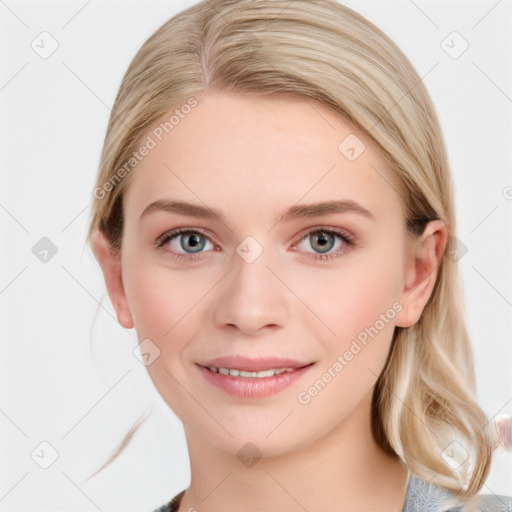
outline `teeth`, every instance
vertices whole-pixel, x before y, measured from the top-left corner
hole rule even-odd
[[[245,377],[254,378],[263,378],[281,374],[282,373],[295,371],[291,368],[271,369],[260,371],[245,371],[236,369],[218,368],[207,366],[207,368],[213,372],[217,372],[225,375]]]

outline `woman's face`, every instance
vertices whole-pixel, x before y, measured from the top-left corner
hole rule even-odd
[[[405,325],[406,292],[409,246],[405,235],[402,203],[395,178],[370,140],[322,105],[286,95],[268,97],[210,92],[162,138],[161,131],[147,132],[156,144],[135,168],[124,201],[125,220],[121,264],[126,303],[115,307],[126,328],[134,325],[148,362],[147,370],[159,393],[188,428],[198,432],[222,449],[234,453],[250,441],[265,455],[280,454],[311,443],[347,423],[350,416],[358,413],[369,424],[369,401],[373,387],[386,361],[395,325]],[[225,375],[205,367],[250,371],[288,368],[284,373]],[[190,233],[172,234],[178,228]]]

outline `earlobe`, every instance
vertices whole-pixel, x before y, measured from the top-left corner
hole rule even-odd
[[[396,325],[400,327],[409,327],[417,323],[433,291],[446,244],[447,238],[447,231],[446,224],[439,219],[428,223],[423,233],[411,247],[404,271],[404,285],[400,301],[402,305],[402,309],[396,318]]]
[[[93,252],[102,270],[107,290],[111,301],[116,313],[118,321],[122,326],[129,329],[134,327],[132,316],[129,309],[122,279],[122,270],[120,253],[114,249],[102,231],[98,231],[94,239]]]

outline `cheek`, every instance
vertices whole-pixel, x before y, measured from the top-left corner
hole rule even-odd
[[[379,319],[380,315],[391,309],[388,316],[394,317],[393,304],[399,295],[398,265],[376,261],[369,252],[365,254],[360,253],[331,271],[314,272],[310,275],[304,273],[302,284],[297,284],[298,293],[325,324],[339,339],[346,340],[355,336],[366,327],[372,325]]]
[[[158,347],[159,355],[146,369],[157,390],[172,409],[182,417],[187,417],[187,395],[182,389],[179,383],[186,383],[188,378],[183,359],[183,351],[189,341],[194,338],[197,326],[201,325],[196,316],[201,304],[199,299],[207,291],[195,280],[191,280],[186,272],[177,272],[149,262],[136,261],[133,259],[128,266],[135,271],[127,273],[125,288],[139,342],[148,339]]]
[[[149,338],[157,344],[161,350],[166,350],[175,346],[175,342],[180,339],[176,334],[194,313],[194,307],[199,304],[202,295],[206,292],[205,287],[200,279],[192,279],[192,275],[185,272],[179,272],[134,256],[126,260],[125,285],[125,290],[137,333],[140,339]]]
[[[394,319],[400,306],[396,300],[397,294],[397,270],[394,266],[372,263],[373,258],[361,257],[334,273],[316,280],[314,287],[318,300],[312,308],[333,333],[324,329],[325,334],[319,335],[318,320],[310,316],[308,329],[318,335],[317,339],[322,346],[323,356],[317,370],[306,383],[299,398],[299,404],[307,404],[303,413],[312,414],[337,421],[350,413],[371,390],[385,365],[390,349],[394,328]],[[312,286],[307,292],[313,292]],[[332,407],[335,403],[340,407]]]
[[[304,296],[319,298],[311,304],[312,308],[329,330],[322,327],[320,332],[318,320],[311,315],[308,328],[313,333],[325,332],[317,338],[322,345],[323,359],[315,378],[322,379],[323,372],[329,371],[337,377],[325,376],[332,379],[327,391],[317,403],[327,405],[341,398],[347,407],[353,406],[371,389],[384,366],[389,353],[394,330],[395,318],[400,307],[398,301],[399,277],[400,273],[398,256],[391,253],[384,258],[385,249],[381,247],[377,250],[360,251],[333,272],[317,273],[314,282],[308,279],[307,289],[304,289]]]

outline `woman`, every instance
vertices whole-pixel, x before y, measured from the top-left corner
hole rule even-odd
[[[192,473],[190,486],[159,511],[442,510],[458,506],[512,510],[512,499],[504,496],[477,496],[488,474],[495,440],[476,399],[472,355],[464,321],[457,266],[453,190],[442,134],[431,101],[417,73],[395,44],[362,16],[332,0],[212,0],[201,2],[171,19],[143,44],[123,78],[107,131],[96,188],[88,238],[103,271],[108,292],[121,326],[136,329],[143,358],[156,389],[184,424]]]

